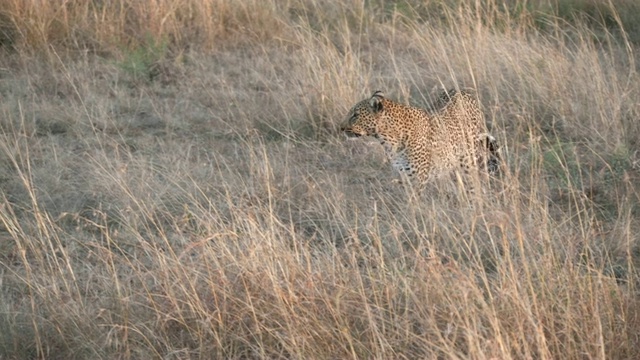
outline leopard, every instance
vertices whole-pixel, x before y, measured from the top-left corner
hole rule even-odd
[[[459,174],[458,179],[469,178],[483,170],[490,175],[495,175],[499,172],[500,159],[498,142],[487,130],[483,112],[473,91],[452,89],[443,91],[429,109],[406,105],[387,98],[381,90],[375,91],[369,99],[362,100],[353,106],[340,129],[350,139],[369,136],[378,140],[383,147],[392,165],[403,177],[417,179],[417,187],[421,193],[433,179],[452,173]],[[470,185],[468,189],[473,192],[475,186],[467,181]]]

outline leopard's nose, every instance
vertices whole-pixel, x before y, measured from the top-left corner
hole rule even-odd
[[[342,131],[347,135],[345,136],[353,138],[356,137],[360,137],[361,135],[361,134],[354,132],[352,129],[348,128],[342,128]]]

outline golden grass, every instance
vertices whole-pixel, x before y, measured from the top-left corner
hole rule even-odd
[[[491,0],[478,9],[417,2],[267,1],[92,1],[58,2],[9,0],[0,15],[6,49],[0,65],[0,317],[0,358],[209,358],[570,359],[631,359],[640,357],[639,239],[639,191],[640,85],[633,44],[600,30],[550,21],[543,33],[525,16],[504,12]],[[397,100],[425,107],[439,88],[459,86],[476,87],[493,132],[504,147],[504,172],[474,207],[450,194],[450,185],[437,183],[420,198],[398,185],[378,146],[362,141],[347,142],[336,130],[350,106],[379,88]]]

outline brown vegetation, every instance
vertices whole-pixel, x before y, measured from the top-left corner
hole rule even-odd
[[[7,0],[0,11],[0,324],[0,359],[136,358],[211,358],[566,359],[640,359],[639,237],[640,165],[640,83],[635,45],[618,16],[634,3],[606,6],[609,28],[576,17],[567,22],[551,13],[544,17],[515,0],[508,8],[487,0],[477,8],[453,1],[226,0],[72,1]],[[420,198],[396,184],[379,148],[364,141],[346,142],[337,129],[349,106],[379,88],[398,101],[426,106],[439,89],[457,86],[476,87],[492,131],[503,146],[503,175],[487,192],[481,206],[469,206],[439,183]]]

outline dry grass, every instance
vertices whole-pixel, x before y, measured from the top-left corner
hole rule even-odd
[[[257,358],[626,359],[640,358],[639,238],[640,143],[640,83],[633,44],[602,31],[550,21],[542,33],[524,13],[514,17],[489,0],[479,9],[418,2],[292,0],[288,1],[92,1],[58,2],[6,0],[0,19],[4,55],[0,60],[0,324],[0,359],[136,358]],[[393,175],[379,148],[363,141],[348,142],[335,130],[351,105],[379,88],[397,100],[425,106],[438,88],[457,86],[476,87],[493,132],[504,146],[505,172],[475,207],[448,195],[440,183],[419,199],[392,181]]]

